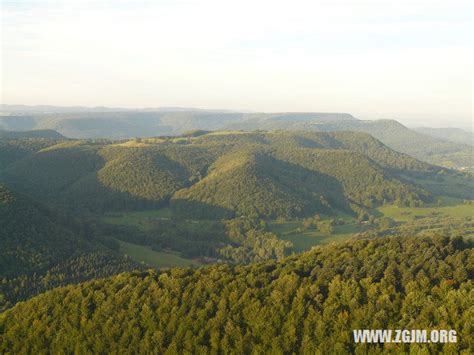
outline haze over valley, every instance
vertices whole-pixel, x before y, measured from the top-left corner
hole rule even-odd
[[[474,354],[474,135],[472,111],[472,3],[466,0],[350,0],[172,1],[126,0],[6,0],[0,2],[0,354]]]
[[[473,157],[474,133],[460,129],[442,129],[420,128],[410,129],[395,120],[360,120],[348,113],[290,113],[255,113],[235,112],[228,110],[213,110],[178,108],[162,108],[137,110],[100,107],[92,108],[80,107],[28,106],[2,105],[0,120],[0,129],[8,131],[53,130],[68,138],[81,139],[123,139],[140,137],[175,136],[194,130],[239,130],[248,131],[261,130],[356,131],[369,133],[394,150],[408,154],[427,162],[455,169],[471,170],[474,165]]]

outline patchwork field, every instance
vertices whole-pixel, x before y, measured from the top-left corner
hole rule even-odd
[[[293,244],[296,252],[301,252],[309,250],[316,245],[326,244],[334,242],[341,242],[351,238],[352,234],[360,232],[368,228],[364,225],[354,223],[338,226],[334,226],[334,231],[330,234],[321,232],[316,229],[301,230],[302,221],[292,221],[280,222],[274,221],[269,223],[269,230],[274,233],[281,239],[291,241]]]
[[[152,229],[156,224],[156,222],[170,220],[173,218],[173,213],[171,209],[167,208],[161,208],[163,209],[152,210],[117,213],[110,213],[102,217],[102,220],[107,223],[117,225],[127,225],[136,227],[144,231]],[[188,230],[198,232],[204,232],[216,224],[216,221],[199,219],[200,220],[186,219],[180,219],[179,221],[180,225]]]
[[[391,218],[398,222],[405,222],[412,221],[419,218],[432,217],[450,217],[461,218],[474,217],[474,203],[467,204],[458,199],[444,197],[440,206],[416,207],[417,208],[405,207],[399,207],[391,205],[380,207],[377,209],[383,216]]]
[[[140,211],[117,213],[111,213],[104,216],[102,220],[107,223],[117,225],[129,225],[137,227],[143,230],[148,230],[151,226],[151,221],[159,219],[170,219],[172,216],[170,209],[164,208],[163,209],[153,210]]]
[[[353,217],[342,214],[337,218],[344,221],[345,225],[334,225],[331,233],[320,232],[316,227],[303,228],[303,220],[292,220],[288,221],[274,220],[268,222],[268,228],[281,239],[293,242],[295,252],[301,252],[309,250],[314,246],[336,242],[341,242],[350,239],[354,234],[377,228],[377,224],[363,223],[357,223]],[[420,226],[424,225],[427,229],[437,229],[441,219],[449,218],[464,219],[474,216],[474,203],[465,203],[460,199],[443,197],[438,203],[424,207],[399,207],[392,205],[382,206],[372,212],[378,217],[388,217],[399,223],[415,223]],[[157,227],[160,221],[173,221],[173,212],[169,207],[156,210],[107,214],[102,218],[104,222],[117,225],[125,225],[134,226],[145,232]],[[178,253],[159,252],[153,251],[149,247],[120,242],[122,252],[131,256],[135,261],[142,262],[152,267],[166,267],[196,265],[195,261],[183,258]],[[220,223],[219,221],[205,220],[180,219],[175,220],[184,231],[196,232],[202,234],[211,233]],[[330,218],[323,217],[323,221]]]
[[[202,265],[198,261],[184,258],[179,255],[181,254],[174,252],[161,252],[155,251],[148,247],[129,243],[121,241],[119,241],[120,245],[120,252],[125,255],[130,257],[136,262],[155,268],[164,268],[179,267],[198,266]]]

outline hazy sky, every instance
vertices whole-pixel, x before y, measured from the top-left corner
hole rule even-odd
[[[370,0],[336,1],[221,0],[89,1],[85,0],[41,1],[2,0],[2,102],[11,104],[96,105],[131,107],[184,106],[272,111],[326,111],[349,112],[360,118],[394,118],[413,125],[426,124],[433,126],[468,126],[472,124],[472,6],[470,0]]]

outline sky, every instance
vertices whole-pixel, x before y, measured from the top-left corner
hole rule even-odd
[[[153,107],[170,106],[212,108],[271,112],[292,111],[348,112],[361,119],[394,118],[408,125],[449,126],[472,128],[473,113],[472,81],[473,75],[472,1],[468,0],[348,0],[344,1],[296,0],[290,1],[270,0],[186,0],[133,0],[47,0],[37,1],[1,0],[1,102],[9,104],[35,104],[131,107]]]

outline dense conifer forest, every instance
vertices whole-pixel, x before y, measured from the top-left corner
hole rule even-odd
[[[384,353],[391,352],[468,353],[473,349],[472,300],[474,269],[474,251],[472,243],[460,238],[433,237],[392,237],[372,239],[321,247],[301,255],[247,266],[216,265],[195,270],[181,269],[159,272],[154,271],[126,273],[114,277],[56,289],[20,304],[0,315],[0,328],[3,333],[0,350],[20,353],[49,351],[55,353],[110,353],[223,353]],[[458,342],[449,344],[354,344],[351,329],[426,329],[457,329]]]
[[[57,286],[115,274],[123,271],[135,269],[139,266],[114,252],[110,240],[97,238],[89,228],[78,221],[65,216],[60,216],[31,200],[15,194],[0,184],[0,311],[10,307],[16,302]]]
[[[474,127],[472,123],[472,6],[469,0],[330,1],[102,0],[0,0],[0,327],[0,355],[105,355],[110,354],[209,355],[340,355],[353,354],[474,355]]]
[[[140,139],[125,142],[77,141],[50,142],[48,147],[42,140],[38,142],[29,140],[30,151],[11,155],[18,144],[15,140],[5,141],[0,150],[0,161],[5,161],[1,176],[9,185],[47,202],[82,213],[151,208],[170,205],[178,211],[205,217],[220,215],[228,218],[242,215],[256,217],[290,217],[320,213],[336,213],[340,210],[356,214],[380,204],[394,202],[401,205],[417,206],[431,200],[431,194],[424,188],[406,180],[401,174],[422,174],[435,176],[443,170],[391,150],[370,136],[360,133],[296,133],[286,132],[266,133],[218,132],[191,137]]]
[[[124,353],[350,353],[421,352],[470,353],[474,345],[472,339],[473,221],[474,180],[472,175],[432,165],[393,150],[365,133],[344,132],[262,131],[254,132],[193,130],[182,135],[120,140],[74,140],[46,131],[24,134],[14,132],[0,136],[0,352],[9,353]],[[456,329],[459,341],[451,344],[414,344],[355,345],[350,330],[359,329]]]

